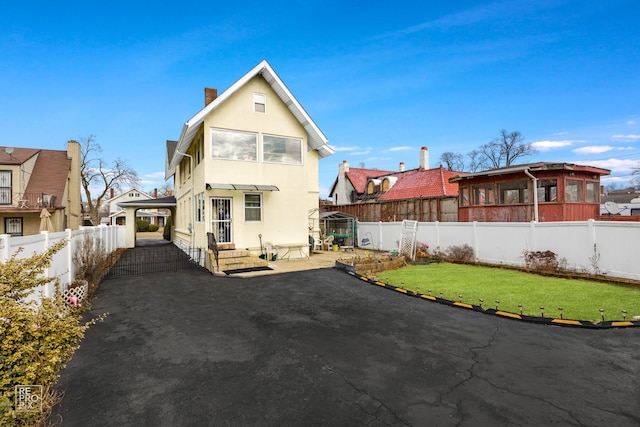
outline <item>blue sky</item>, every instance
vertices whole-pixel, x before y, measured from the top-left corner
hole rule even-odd
[[[225,89],[263,59],[267,59],[328,138],[337,153],[320,161],[321,196],[326,197],[343,159],[353,166],[395,170],[403,160],[408,168],[418,167],[420,146],[429,146],[431,167],[437,167],[443,151],[466,153],[498,136],[499,130],[518,131],[540,151],[522,161],[556,161],[584,163],[613,170],[608,182],[629,183],[632,167],[640,165],[640,4],[633,0],[456,1],[354,2],[350,1],[192,2],[159,1],[61,2],[23,1],[0,5],[0,146],[64,149],[67,140],[95,135],[105,159],[126,158],[143,180],[141,188],[147,190],[164,184],[165,140],[178,139],[183,123],[203,107],[203,87]]]

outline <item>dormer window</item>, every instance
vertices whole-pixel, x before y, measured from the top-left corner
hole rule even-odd
[[[377,179],[369,179],[367,185],[367,194],[372,194],[380,192],[381,184],[381,180]]]
[[[254,106],[254,112],[266,113],[266,95],[264,94],[259,93],[255,93],[253,94]]]

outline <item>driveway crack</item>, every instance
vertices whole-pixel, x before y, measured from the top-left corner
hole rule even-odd
[[[335,369],[333,366],[324,364],[325,369],[330,372],[342,378],[343,381],[356,391],[356,392],[365,396],[378,404],[377,410],[373,413],[368,411],[360,405],[358,405],[362,411],[371,416],[375,417],[376,420],[386,425],[391,425],[380,417],[379,414],[381,408],[385,410],[403,425],[408,426],[412,425],[404,420],[381,400],[372,395],[365,390],[359,387],[351,381],[343,374]]]

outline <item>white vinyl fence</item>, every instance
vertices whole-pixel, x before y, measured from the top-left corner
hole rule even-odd
[[[609,276],[640,280],[640,222],[614,222],[589,220],[577,222],[509,223],[483,222],[419,222],[416,241],[428,244],[431,250],[437,249],[444,251],[449,247],[467,244],[473,248],[476,259],[480,262],[520,266],[524,264],[524,253],[528,251],[551,251],[557,254],[559,260],[566,260],[566,265],[569,269],[594,273],[597,267],[598,272]],[[360,247],[382,250],[398,250],[401,233],[402,222],[368,222],[357,224]]]
[[[86,234],[92,236],[94,242],[102,241],[106,252],[110,253],[117,249],[125,247],[125,226],[109,226],[101,225],[96,227],[82,227],[78,230],[68,230],[53,233],[44,231],[37,235],[14,237],[7,235],[0,235],[0,266],[14,255],[22,247],[22,251],[17,255],[17,259],[29,257],[36,253],[42,253],[50,246],[62,239],[68,239],[69,243],[62,249],[54,255],[50,266],[45,273],[49,277],[58,277],[63,289],[74,280],[76,268],[73,261],[73,253]],[[38,290],[32,295],[36,298],[40,295],[47,297],[52,296],[55,290],[52,283],[48,286]]]

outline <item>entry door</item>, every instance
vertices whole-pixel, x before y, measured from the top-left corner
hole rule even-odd
[[[211,220],[212,230],[216,239],[217,243],[222,244],[229,243],[233,243],[232,234],[232,198],[212,198]]]

